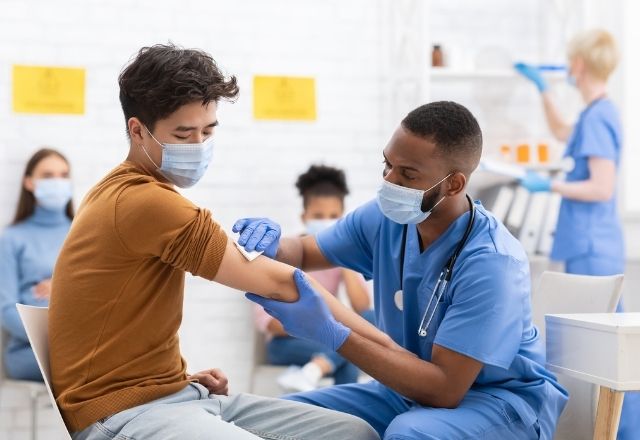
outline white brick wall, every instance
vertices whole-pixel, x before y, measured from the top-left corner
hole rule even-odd
[[[312,162],[320,161],[345,168],[352,191],[347,203],[350,209],[372,197],[381,172],[381,150],[398,121],[389,119],[395,65],[389,61],[393,48],[393,27],[388,22],[388,11],[400,3],[389,0],[301,0],[195,1],[57,0],[4,0],[0,6],[0,185],[0,224],[6,224],[13,214],[21,173],[26,159],[38,146],[51,145],[65,152],[72,162],[76,201],[103,175],[125,157],[128,148],[118,99],[117,75],[128,59],[142,46],[170,40],[183,46],[207,49],[227,72],[238,75],[242,94],[236,104],[221,104],[213,165],[199,186],[184,193],[197,203],[212,210],[216,219],[228,230],[238,217],[256,215],[273,217],[290,233],[299,231],[300,204],[293,186],[296,176]],[[425,41],[413,42],[428,57],[432,41],[454,44],[473,53],[484,45],[506,45],[514,56],[541,62],[557,56],[557,50],[540,36],[552,34],[555,25],[541,19],[545,13],[537,0],[513,1],[432,0]],[[252,323],[247,302],[240,293],[192,277],[188,278],[181,343],[191,371],[218,365],[230,376],[232,393],[247,390],[252,362]],[[86,116],[15,115],[11,111],[11,66],[15,64],[77,66],[87,68]],[[251,77],[256,74],[304,75],[317,78],[318,121],[311,123],[259,122],[252,120]],[[483,111],[492,96],[478,96],[464,86],[432,86],[432,97],[460,100],[476,111],[489,140],[499,139],[515,130],[506,122]],[[27,438],[27,400],[11,393],[3,393],[0,403],[0,439]],[[531,89],[514,90],[514,102],[508,102],[508,115],[513,121],[526,114],[536,122],[525,135],[544,135],[538,107],[534,116],[526,103]],[[51,417],[42,417],[43,438],[56,438],[50,431]],[[416,72],[401,72],[419,79],[424,63],[415,63]],[[402,0],[408,11],[418,2]]]
[[[315,160],[346,168],[352,190],[348,203],[351,208],[371,197],[380,174],[381,149],[389,135],[380,110],[384,102],[379,89],[381,32],[378,25],[381,1],[251,1],[239,2],[205,1],[157,2],[63,0],[58,2],[5,0],[0,7],[0,103],[0,186],[0,224],[9,223],[15,204],[22,170],[27,157],[42,144],[60,148],[71,159],[76,201],[104,174],[126,156],[128,146],[118,99],[117,76],[123,65],[141,46],[170,40],[186,47],[198,47],[209,51],[225,70],[238,76],[242,95],[236,104],[221,104],[214,162],[199,187],[185,192],[195,202],[212,210],[216,219],[228,230],[239,216],[266,215],[280,221],[286,231],[298,232],[300,204],[293,186],[296,176]],[[252,324],[248,305],[241,293],[189,277],[181,335],[183,351],[192,371],[218,365],[229,375],[233,392],[247,390],[252,359]],[[11,110],[11,66],[15,64],[77,66],[87,68],[86,116],[14,115]],[[315,123],[254,122],[252,118],[251,77],[256,74],[315,76],[317,85],[318,119]],[[27,434],[27,401],[4,393],[0,415],[0,438],[24,438]]]

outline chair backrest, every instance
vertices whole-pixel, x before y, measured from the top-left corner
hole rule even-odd
[[[540,277],[539,283],[532,296],[532,318],[533,322],[539,330],[543,343],[546,339],[545,314],[586,313],[601,313],[614,312],[620,297],[624,275],[602,276],[596,276],[578,275],[556,272],[544,271]]]
[[[35,355],[36,360],[43,376],[45,385],[57,418],[59,419],[59,424],[68,434],[68,431],[58,407],[51,387],[51,380],[49,358],[48,327],[48,308],[31,306],[20,304],[16,304],[21,319],[30,343]]]
[[[577,275],[546,271],[541,275],[539,284],[532,295],[532,321],[538,327],[543,344],[546,338],[544,314],[583,313],[599,313],[614,312],[620,297],[624,275],[602,276],[595,276]],[[569,393],[570,398],[559,420],[555,436],[556,440],[567,440],[592,438],[598,387],[561,374],[557,374],[558,381]]]

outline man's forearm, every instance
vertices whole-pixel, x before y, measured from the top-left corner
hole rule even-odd
[[[360,316],[360,315],[344,305],[333,295],[325,289],[315,280],[311,277],[307,277],[313,286],[323,297],[335,319],[359,334],[364,337],[382,346],[395,351],[407,351],[403,348],[394,342],[393,339]]]
[[[393,351],[374,342],[357,333],[352,333],[338,351],[343,356],[378,381],[406,397],[426,406],[437,407],[455,407],[457,403],[455,396],[450,395],[446,376],[442,370],[434,364],[420,359],[409,352],[401,352]]]

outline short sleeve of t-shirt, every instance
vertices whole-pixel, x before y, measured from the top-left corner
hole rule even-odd
[[[115,223],[117,233],[124,246],[132,253],[158,257],[166,263],[191,273],[211,280],[215,277],[225,251],[227,242],[227,235],[212,218],[208,210],[199,208],[178,193],[157,182],[140,185],[133,185],[124,190],[119,196],[116,208]]]
[[[505,368],[509,367],[519,350],[523,329],[523,295],[528,295],[528,271],[523,268],[524,263],[509,256],[491,253],[469,257],[454,273],[452,283],[452,302],[446,311],[435,337],[434,343],[477,360],[485,364]]]
[[[362,274],[368,279],[373,278],[373,252],[374,244],[377,240],[383,215],[374,200],[358,208],[347,215],[333,226],[319,233],[316,237],[317,243],[325,258],[333,264],[354,270]]]
[[[618,154],[618,147],[617,145],[620,135],[617,131],[617,115],[614,108],[606,102],[596,104],[596,107],[587,112],[579,125],[580,133],[580,142],[576,149],[575,154],[578,157],[595,157],[607,159],[617,162]]]

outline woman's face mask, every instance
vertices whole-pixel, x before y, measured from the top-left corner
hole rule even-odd
[[[311,235],[315,235],[324,230],[334,225],[337,221],[337,219],[312,219],[306,221],[305,225],[307,234]]]
[[[422,211],[422,205],[425,194],[437,186],[451,175],[450,173],[434,185],[424,191],[400,186],[383,180],[377,194],[377,202],[381,210],[386,217],[395,222],[401,224],[417,224],[423,222],[429,217],[433,210],[445,197],[443,197],[430,209],[426,212]]]
[[[143,145],[141,147],[149,159],[156,167],[159,173],[163,175],[170,182],[181,188],[188,188],[196,184],[202,177],[205,173],[212,158],[213,152],[213,137],[211,136],[202,143],[176,144],[162,143],[157,140],[145,126],[145,128],[151,137],[161,146],[162,150],[161,166],[158,166],[150,157]]]
[[[72,197],[72,185],[70,179],[66,178],[43,178],[43,179],[34,179],[34,191],[33,193],[38,205],[48,210],[61,210],[65,208]]]

